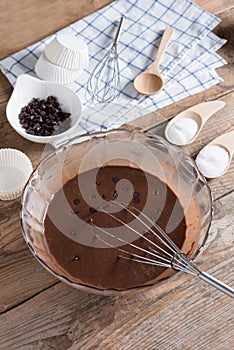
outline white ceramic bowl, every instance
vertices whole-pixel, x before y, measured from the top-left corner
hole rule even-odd
[[[27,181],[33,169],[30,159],[22,152],[18,150],[9,148],[0,149],[0,200],[11,200],[16,198],[20,196]]]
[[[67,135],[73,131],[79,123],[82,111],[82,104],[78,95],[71,89],[62,85],[42,81],[29,75],[23,74],[18,77],[16,83],[14,90],[7,104],[6,111],[7,118],[11,126],[23,137],[31,141],[41,143],[48,143],[54,140]],[[37,136],[26,133],[26,130],[21,125],[19,121],[19,116],[21,109],[31,101],[33,97],[42,99],[46,99],[50,95],[57,97],[59,103],[63,111],[66,112],[71,113],[71,125],[69,129],[59,134],[50,136]]]
[[[44,51],[46,58],[51,62],[56,65],[72,70],[79,70],[83,69],[87,67],[89,62],[88,47],[86,43],[82,39],[75,36],[71,34],[60,34],[54,38],[46,47]]]
[[[43,52],[37,61],[35,65],[35,71],[38,76],[39,77],[44,80],[50,82],[63,85],[71,83],[78,79],[83,70],[79,69],[81,70],[71,70],[54,64],[47,60],[45,56],[44,52]]]

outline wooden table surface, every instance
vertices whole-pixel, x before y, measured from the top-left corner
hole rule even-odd
[[[64,350],[90,349],[137,350],[164,350],[210,349],[229,350],[234,349],[234,302],[227,296],[189,275],[178,273],[169,280],[161,283],[145,292],[129,297],[105,297],[86,294],[61,283],[41,267],[30,252],[21,234],[19,219],[20,199],[7,202],[0,201],[0,350],[20,349],[25,350],[49,349]],[[34,42],[107,4],[111,0],[82,0],[56,1],[38,0],[0,1],[0,59]],[[164,119],[172,116],[190,106],[204,101],[221,100],[226,102],[226,107],[208,121],[199,137],[189,150],[193,157],[209,141],[226,131],[234,129],[234,75],[233,71],[234,59],[234,0],[196,0],[195,2],[221,18],[222,22],[213,30],[216,34],[228,40],[227,44],[218,51],[229,63],[218,70],[224,82],[206,91],[159,110]],[[213,195],[214,213],[210,233],[209,243],[206,248],[196,259],[197,266],[234,287],[234,160],[229,170],[223,177],[208,182]],[[11,128],[6,119],[5,110],[12,88],[6,78],[0,74],[0,146],[17,148],[25,152],[31,159],[35,168],[45,147],[23,139]],[[161,121],[157,114],[153,114],[137,121],[138,125],[150,126]]]

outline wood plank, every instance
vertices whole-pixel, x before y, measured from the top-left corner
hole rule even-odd
[[[90,1],[82,0],[77,1],[73,0],[66,1],[60,0],[52,1],[42,0],[38,1],[24,0],[23,2],[19,1],[11,2],[4,0],[0,2],[1,43],[0,59],[14,53],[23,48],[28,46],[65,27],[69,24],[85,16],[94,12],[112,2],[111,0],[88,0]]]
[[[58,282],[37,263],[28,249],[21,233],[19,216],[20,206],[20,199],[8,202],[0,201],[0,220],[1,224],[0,243],[0,312],[13,307],[24,300],[26,300],[41,291]],[[4,116],[6,104],[0,104],[0,148],[11,147],[16,148],[22,151],[30,157],[34,168],[39,162],[44,149],[44,145],[33,143],[19,136],[11,127]],[[7,275],[7,284],[6,282]]]
[[[1,231],[0,236],[0,313],[0,350],[47,350],[51,349],[90,350],[129,350],[156,349],[195,350],[206,349],[229,350],[234,347],[234,338],[233,327],[234,319],[230,299],[190,276],[179,273],[166,282],[160,283],[157,287],[135,296],[122,298],[111,298],[88,295],[75,290],[57,281],[38,264],[29,251],[21,235],[18,216],[20,200],[9,202],[0,202]],[[51,1],[34,1],[24,0],[24,9],[19,11],[20,2],[11,3],[4,1],[0,2],[1,50],[0,56],[4,57],[55,31],[110,1],[106,0],[95,0],[83,1],[68,0],[65,7],[63,0]],[[202,146],[210,139],[233,126],[233,83],[234,79],[233,67],[234,63],[233,50],[233,0],[194,0],[199,4],[221,17],[223,21],[214,31],[220,36],[227,38],[228,42],[219,52],[230,64],[219,69],[219,74],[224,78],[224,82],[208,90],[160,110],[161,115],[155,113],[144,119],[144,127],[152,124],[156,121],[169,118],[184,109],[197,103],[218,98],[226,101],[228,105],[225,109],[225,114],[214,116],[215,123],[207,124],[199,138],[190,151],[194,156]],[[215,201],[214,215],[210,232],[209,244],[204,252],[197,257],[198,266],[233,286],[234,192],[233,187],[234,161],[229,172],[219,179],[209,181]],[[0,147],[12,146],[22,150],[28,154],[36,167],[45,146],[31,143],[17,135],[5,120],[5,106],[13,88],[0,72]],[[14,33],[3,37],[2,33],[12,33],[12,23],[14,23]],[[54,16],[47,16],[55,6]],[[13,5],[15,11],[9,12]]]
[[[1,48],[0,59],[5,57],[49,35],[75,21],[112,2],[111,0],[101,0],[97,1],[93,0],[88,1],[82,0],[78,2],[74,0],[70,0],[65,4],[63,0],[52,1],[40,0],[42,1],[36,1],[24,0],[23,4],[16,1],[12,7],[8,1],[1,1],[0,6],[1,40]],[[212,13],[217,14],[233,7],[233,4],[231,0],[217,0],[214,2],[207,0],[195,0],[196,3]],[[14,31],[12,31],[12,23],[14,23]],[[30,30],[25,30],[25,28],[30,28]],[[40,31],[42,27],[44,31]]]
[[[26,245],[21,233],[19,217],[20,203],[20,199],[8,202],[4,207],[2,201],[0,201],[1,238],[0,243],[0,313],[20,303],[52,285],[56,284],[57,280],[40,266],[36,261]]]
[[[47,288],[56,282],[32,257],[26,246],[21,234],[19,219],[20,199],[9,202],[4,202],[0,201],[1,225],[2,233],[0,247],[0,264],[1,268],[0,277],[0,283],[3,287],[0,290],[0,312],[11,308],[18,303],[28,299],[40,291]],[[226,107],[211,118],[207,123],[196,141],[186,151],[194,156],[199,150],[203,146],[217,135],[217,129],[219,134],[234,128],[234,120],[232,116],[234,105],[234,92],[225,96],[220,99],[227,103]],[[8,138],[12,138],[10,142],[15,144],[16,147],[29,154],[35,166],[38,162],[44,147],[43,145],[38,145],[29,141],[22,142],[21,137],[14,132],[7,134],[10,126],[3,122],[3,135],[3,146],[7,146]],[[234,187],[234,158],[228,173],[220,178],[209,181],[210,186],[213,198],[218,198],[230,192]],[[151,116],[160,120],[161,116],[156,113]],[[6,275],[8,276],[8,285],[4,284],[4,280]],[[8,293],[10,287],[12,292]],[[19,281],[16,286],[16,280]]]
[[[4,213],[4,218],[1,216],[1,227],[6,234],[2,234],[1,238],[0,253],[0,283],[1,287],[0,296],[1,303],[0,307],[2,312],[21,303],[54,284],[56,280],[43,269],[33,258],[26,246],[21,235],[18,218],[19,202],[21,201],[17,200],[13,202],[5,203],[1,202],[0,210],[0,214]],[[218,35],[226,37],[229,41],[227,45],[220,50],[221,55],[227,59],[230,65],[220,68],[219,72],[225,81],[221,84],[210,89],[204,93],[196,95],[177,104],[161,110],[165,117],[169,117],[176,112],[188,107],[193,104],[223,96],[233,90],[233,58],[232,51],[233,33],[231,30],[231,19],[234,13],[226,11],[222,13],[223,23],[217,27],[216,31]],[[0,111],[1,147],[11,146],[20,149],[29,154],[35,166],[38,162],[42,153],[44,146],[35,144],[23,139],[17,134],[13,130],[6,121],[5,116],[5,103],[0,105]],[[209,182],[216,199],[233,188],[233,182],[232,178],[234,171],[233,164],[229,173],[217,181]],[[0,78],[0,102],[6,102],[10,95],[12,88],[5,77],[1,73]],[[65,335],[52,337],[52,342],[53,346],[63,347],[67,340],[66,333]],[[93,345],[95,349],[99,348],[98,338],[102,345],[111,347],[112,338],[107,334],[109,345],[106,345],[103,333],[100,339],[98,334]],[[21,40],[22,47],[30,44],[22,42],[22,36],[26,33],[22,33],[17,36],[17,40]],[[93,339],[85,340],[83,341],[84,347],[88,344],[92,345]],[[156,114],[150,117],[150,123],[154,123]],[[223,1],[216,1],[215,6],[220,6]],[[99,298],[94,297],[94,303],[99,302]],[[182,283],[189,281],[188,277],[186,276]],[[149,125],[146,119],[144,119],[145,126]],[[174,288],[177,288],[177,280],[175,280]],[[203,137],[210,137],[210,134],[204,134]],[[166,289],[162,289],[162,294],[166,293]],[[35,346],[41,346],[40,340]],[[47,347],[47,342],[43,340],[43,344]],[[231,102],[233,99],[230,94],[230,100],[226,100]],[[8,277],[8,284],[6,282],[6,274]],[[74,332],[78,331],[74,325]],[[53,287],[55,292],[57,293],[56,287]],[[46,302],[43,309],[45,313]],[[50,336],[48,342],[48,348],[50,343]],[[197,151],[201,147],[197,145]],[[123,304],[127,311],[127,305]],[[233,224],[225,222],[224,229],[226,224]],[[27,31],[32,34],[34,31]],[[222,126],[227,126],[224,122]],[[213,131],[215,136],[215,130],[213,127]],[[75,350],[78,345],[74,345]],[[147,324],[146,318],[144,321]]]
[[[13,88],[6,77],[5,76],[0,70],[0,104],[5,102],[8,101],[13,90]],[[1,117],[2,119],[2,116]]]
[[[182,273],[178,273],[172,277],[143,293],[127,297],[105,297],[86,294],[71,288],[62,283],[56,285],[24,303],[0,316],[0,335],[1,343],[0,348],[6,350],[28,350],[57,348],[55,350],[97,349],[104,350],[157,349],[164,350],[173,349],[177,350],[184,349],[198,350],[203,349],[229,350],[233,346],[234,332],[233,326],[234,318],[233,310],[230,303],[230,298],[193,277]],[[225,282],[233,285],[234,261],[233,230],[234,192],[216,202],[214,217],[210,231],[210,240],[206,250],[196,258],[197,265]]]
[[[206,0],[193,0],[193,2],[197,4],[206,10],[216,15],[220,14],[220,13],[225,11],[228,10],[233,7],[233,1],[231,0],[218,0],[214,1]]]
[[[4,202],[0,201],[0,212],[2,216],[1,223],[2,234],[0,248],[0,264],[1,268],[0,279],[0,285],[3,285],[0,291],[0,311],[6,310],[27,299],[51,285],[53,285],[55,281],[47,272],[43,270],[31,256],[27,249],[21,234],[18,214],[20,205],[20,199],[12,202]],[[217,129],[219,134],[232,129],[234,126],[234,120],[232,116],[234,104],[234,93],[232,93],[220,98],[227,103],[225,108],[214,115],[207,123],[196,141],[187,151],[195,155],[203,145],[217,135]],[[2,147],[6,147],[12,145],[29,155],[35,167],[38,163],[45,145],[36,144],[26,140],[22,143],[22,139],[18,134],[11,130],[9,124],[4,122],[4,119],[0,119],[1,131],[2,136],[1,139]],[[209,181],[213,198],[218,198],[231,191],[234,187],[234,159],[228,173],[220,178]],[[157,113],[151,115],[151,124],[157,120],[161,120],[162,116]],[[7,274],[12,292],[8,293],[8,286],[4,283],[4,279]],[[11,259],[11,255],[14,255],[14,263],[8,266],[8,259]],[[5,106],[3,103],[0,107],[0,114],[3,110]],[[15,280],[21,281],[16,285]],[[143,119],[142,123],[145,123],[145,119]],[[30,280],[28,276],[32,276]],[[32,282],[31,285],[28,281]]]

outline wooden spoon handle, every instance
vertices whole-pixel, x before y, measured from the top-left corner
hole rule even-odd
[[[158,71],[158,67],[162,57],[164,54],[168,44],[174,32],[174,29],[171,27],[167,27],[165,30],[160,43],[157,54],[156,58],[150,69],[153,72],[157,73]]]

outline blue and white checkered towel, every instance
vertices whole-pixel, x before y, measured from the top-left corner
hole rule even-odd
[[[103,57],[106,51],[112,45],[119,19],[123,13],[126,17],[118,46],[121,88],[121,93],[117,103],[122,106],[125,112],[121,114],[120,123],[125,123],[139,116],[141,111],[149,112],[163,107],[186,97],[202,91],[222,81],[222,80],[214,70],[226,63],[215,51],[226,42],[210,32],[221,20],[209,13],[189,0],[117,0],[104,8],[74,23],[58,32],[71,33],[84,39],[88,46],[90,57],[90,65],[82,74],[77,81],[69,85],[80,95],[84,104],[92,110],[91,100],[87,99],[86,84],[90,73],[94,67]],[[163,91],[152,97],[144,98],[137,93],[133,86],[133,80],[141,72],[151,65],[154,60],[163,32],[167,26],[173,27],[175,32],[171,41],[161,62],[160,69],[165,79],[165,85]],[[35,64],[45,47],[58,34],[56,33],[33,45],[16,53],[0,62],[2,71],[13,85],[20,74],[25,73],[35,75],[34,70]],[[100,113],[95,108],[95,113],[84,113],[78,132],[110,128],[116,124],[116,118]],[[132,111],[132,106],[138,106],[133,113],[128,113],[126,109],[126,103]]]

